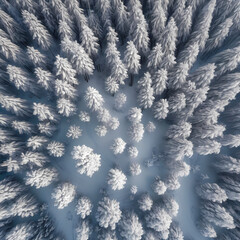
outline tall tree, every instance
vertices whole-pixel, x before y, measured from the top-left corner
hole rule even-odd
[[[138,240],[142,239],[142,236],[144,232],[143,229],[142,225],[136,213],[132,212],[128,212],[124,213],[118,225],[120,228],[120,236],[127,240],[132,240],[130,239]]]
[[[106,228],[110,227],[113,231],[115,229],[116,225],[119,221],[121,218],[122,213],[120,209],[120,204],[116,200],[108,198],[109,197],[104,197],[98,204],[97,212],[96,215],[96,219],[100,226],[101,227]]]
[[[52,37],[48,31],[42,23],[38,20],[36,16],[29,12],[25,10],[23,10],[22,13],[23,19],[25,24],[29,30],[30,34],[31,34],[33,39],[37,41],[38,45],[44,50],[48,50],[53,46],[53,42],[54,42]]]
[[[126,66],[128,70],[128,72],[130,76],[130,86],[134,85],[133,84],[133,75],[138,74],[139,70],[141,67],[140,62],[140,58],[141,58],[133,42],[128,40],[126,49],[124,53],[124,57],[123,61]]]
[[[71,153],[74,160],[76,160],[76,166],[80,174],[85,174],[90,177],[97,171],[101,165],[101,155],[97,154],[94,153],[92,148],[91,148],[84,145],[80,146],[74,146],[73,150]]]

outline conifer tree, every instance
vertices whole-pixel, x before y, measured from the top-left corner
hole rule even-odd
[[[166,15],[164,10],[162,1],[153,1],[153,5],[151,13],[151,31],[152,35],[155,40],[155,41],[159,41],[161,32],[162,32],[165,27],[165,26],[167,19]]]
[[[88,81],[88,77],[93,74],[94,67],[93,62],[82,46],[75,41],[71,41],[70,39],[66,38],[64,38],[61,43],[61,46],[62,52],[66,54],[68,58],[69,62],[70,61],[77,72],[78,74],[83,75]]]
[[[138,240],[142,239],[142,236],[144,232],[143,229],[142,225],[136,213],[132,212],[128,212],[124,213],[118,225],[120,228],[120,234],[124,239],[129,240],[131,239]]]
[[[26,33],[25,31],[18,22],[2,9],[0,9],[0,23],[1,25],[8,34],[11,40],[11,41],[16,42],[25,42],[26,40]]]
[[[200,52],[204,49],[206,42],[209,36],[209,31],[212,20],[213,14],[214,9],[216,4],[216,0],[211,0],[202,8],[198,16],[198,21],[194,24],[193,28],[193,32],[191,33],[189,42],[188,43],[189,45],[193,43],[198,43]]]
[[[116,225],[119,221],[121,218],[122,213],[120,209],[120,204],[116,200],[108,198],[109,197],[104,197],[98,204],[97,212],[96,215],[96,219],[99,224],[100,227],[106,228],[110,227],[113,231],[115,229]]]
[[[165,56],[170,54],[174,55],[174,54],[176,47],[177,34],[178,30],[176,24],[174,20],[175,19],[171,17],[168,22],[164,29],[160,35],[158,40],[157,42],[161,44],[162,48],[162,51]]]
[[[49,50],[53,45],[53,39],[51,35],[50,35],[48,31],[42,23],[38,20],[36,16],[29,12],[25,10],[23,10],[22,13],[23,19],[25,24],[29,30],[30,34],[31,34],[33,39],[37,41],[38,45],[44,50]]]
[[[53,181],[57,180],[58,174],[56,169],[52,168],[38,168],[40,169],[30,171],[26,173],[26,177],[25,180],[27,185],[35,186],[37,189],[42,187],[46,187],[52,183]]]
[[[97,171],[101,165],[101,156],[98,154],[93,153],[93,149],[84,145],[80,146],[74,146],[72,153],[71,153],[74,160],[76,160],[76,166],[80,174],[85,174],[90,177]]]
[[[139,106],[143,108],[143,109],[150,108],[151,108],[152,105],[154,100],[152,84],[152,81],[150,77],[146,77],[148,78],[145,78],[144,87],[141,86],[143,83],[139,81],[138,84],[140,83],[138,96],[137,100],[138,99]]]
[[[133,82],[133,75],[138,74],[140,67],[141,69],[140,60],[140,55],[139,55],[137,50],[133,42],[128,40],[126,49],[124,53],[124,57],[123,61],[127,68],[129,73],[131,82],[130,81],[130,86],[132,86]]]
[[[57,186],[54,190],[52,194],[52,198],[54,199],[54,204],[58,209],[62,209],[66,207],[70,203],[72,202],[74,198],[76,193],[75,186],[71,184],[66,182],[58,185]]]

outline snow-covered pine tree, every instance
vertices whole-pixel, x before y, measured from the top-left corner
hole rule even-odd
[[[115,76],[114,75],[110,75],[110,76],[106,78],[105,83],[105,87],[106,91],[110,93],[113,97],[114,95],[114,94],[118,92],[119,88],[119,84]]]
[[[5,238],[6,240],[10,240],[19,239],[19,240],[30,239],[34,237],[34,224],[30,222],[31,223],[22,223],[18,224],[12,228],[6,233]]]
[[[197,227],[199,231],[204,237],[211,238],[216,238],[217,236],[217,234],[213,226],[208,222],[203,219],[200,219],[197,223]]]
[[[59,97],[70,99],[76,99],[77,97],[77,89],[73,86],[67,82],[62,80],[56,79],[54,85],[55,90],[55,94]]]
[[[91,28],[95,35],[95,36],[99,38],[99,44],[102,49],[102,45],[101,42],[103,38],[103,30],[99,17],[96,13],[95,11],[91,10],[90,9],[87,20],[88,22],[89,27]]]
[[[164,69],[158,69],[153,75],[153,82],[152,87],[154,91],[154,95],[161,95],[166,88],[167,86],[167,79],[168,79],[167,75],[167,71]]]
[[[46,67],[49,63],[47,58],[46,55],[45,55],[38,50],[33,47],[28,46],[27,49],[27,54],[30,61],[35,67],[39,67],[46,68]]]
[[[105,197],[100,201],[99,201],[97,210],[96,215],[96,219],[100,227],[106,228],[110,227],[113,231],[116,227],[117,222],[118,223],[121,218],[122,213],[120,209],[120,204],[116,200],[108,198],[109,197]]]
[[[15,199],[14,200],[14,201],[10,207],[9,206],[9,211],[12,216],[18,216],[23,218],[33,216],[39,212],[39,205],[34,197],[28,194],[24,194]]]
[[[5,37],[1,36],[0,37],[0,51],[3,56],[8,60],[12,60],[15,63],[17,63],[21,65],[25,65],[28,63],[26,54],[23,49],[14,43],[9,39]]]
[[[123,61],[126,66],[128,70],[128,72],[130,76],[130,86],[134,85],[133,84],[133,81],[134,75],[138,74],[140,67],[141,69],[140,58],[141,58],[133,42],[128,40],[126,49],[124,53],[124,57]]]
[[[40,133],[48,136],[52,136],[53,134],[56,130],[57,129],[55,125],[54,125],[49,122],[43,122],[38,124],[38,129]]]
[[[33,115],[36,115],[38,117],[39,121],[43,121],[48,120],[55,122],[58,121],[58,116],[55,112],[51,106],[45,104],[39,103],[35,103],[34,101],[33,106]]]
[[[20,134],[23,134],[30,135],[35,132],[35,128],[33,127],[36,127],[32,124],[26,121],[22,121],[14,120],[11,124],[12,128]]]
[[[118,35],[114,28],[110,26],[107,28],[106,40],[108,44],[109,43],[113,44],[117,47],[119,40]]]
[[[120,84],[124,84],[124,81],[127,77],[127,69],[120,58],[120,53],[117,48],[116,44],[113,42],[109,41],[107,44],[107,46],[105,52],[106,60],[111,73],[110,77],[116,81],[116,82]]]
[[[35,83],[34,79],[32,79],[32,78],[28,72],[19,67],[14,66],[9,64],[7,67],[7,72],[9,76],[9,81],[15,85],[15,86],[18,90],[20,89],[24,91],[24,92],[29,91],[35,94],[37,93],[38,88]]]
[[[66,32],[64,33],[69,33],[68,36],[68,37],[72,37],[72,40],[76,40],[75,27],[73,20],[73,16],[69,14],[69,12],[64,2],[60,0],[53,0],[49,2],[51,5],[51,9],[52,7],[56,20],[57,18],[58,25],[58,29],[57,27],[58,33],[58,34],[61,38],[61,33]],[[63,26],[64,28],[64,29],[62,28]]]
[[[88,25],[83,25],[82,30],[80,34],[80,39],[81,45],[84,49],[88,55],[94,59],[97,55],[99,50],[98,38],[96,37],[91,29],[91,28],[88,27]]]
[[[168,77],[168,84],[169,88],[174,90],[181,89],[182,85],[183,85],[187,82],[186,81],[188,74],[189,68],[188,63],[184,62],[180,62],[180,63],[176,65],[174,69],[173,68],[171,72],[169,72]]]
[[[218,183],[221,188],[225,190],[226,193],[229,200],[238,201],[239,201],[240,191],[239,182],[240,176],[236,174],[232,174],[222,173],[224,174],[219,174],[219,178]]]
[[[161,177],[155,177],[155,180],[152,186],[153,191],[158,195],[162,195],[166,192],[167,188],[164,183],[160,178]]]
[[[82,46],[75,41],[71,41],[70,39],[66,38],[64,38],[61,43],[61,49],[63,53],[67,56],[73,67],[74,67],[78,74],[83,75],[88,82],[88,80],[89,76],[93,74],[94,66],[92,59],[91,59]]]
[[[79,223],[78,224],[76,230],[76,240],[85,240],[89,239],[91,234],[92,234],[93,230],[92,226],[88,220],[83,220]]]
[[[233,21],[231,17],[227,18],[226,17],[225,21],[216,26],[215,25],[213,29],[210,33],[209,39],[207,40],[206,45],[204,51],[204,53],[207,53],[217,48],[221,47],[225,39],[228,37],[231,26],[232,28],[233,22]]]
[[[231,229],[235,228],[234,220],[233,218],[227,211],[224,207],[217,203],[206,201],[207,202],[203,202],[201,206],[201,213],[202,217],[204,220],[214,224],[219,227],[224,228]]]
[[[178,18],[179,19],[175,19],[177,23],[178,31],[178,33],[179,43],[181,39],[181,41],[185,42],[189,36],[192,26],[193,8],[192,6],[189,6],[184,9],[182,9],[182,10]]]
[[[128,154],[130,158],[136,158],[138,155],[138,149],[134,146],[129,146],[127,150]]]
[[[128,115],[127,116],[128,120],[133,124],[136,123],[140,123],[143,115],[141,109],[136,107],[131,108],[128,112]]]
[[[182,63],[186,63],[188,66],[188,70],[190,70],[197,59],[199,52],[199,47],[198,43],[193,43],[184,49],[179,53],[178,58],[177,57],[178,62]]]
[[[55,73],[58,78],[63,80],[71,84],[76,85],[78,84],[78,80],[76,78],[76,70],[72,68],[72,66],[70,62],[69,62],[67,58],[60,57],[58,54],[54,63],[54,69]]]
[[[128,17],[129,19],[129,14],[127,11],[127,9],[122,0],[113,0],[112,3],[113,16],[116,24],[116,29],[119,33],[122,39],[126,36],[129,28],[129,24]]]
[[[51,7],[50,3],[44,0],[39,0],[39,5],[41,9],[41,12],[43,16],[43,21],[49,30],[52,34],[55,34],[55,29],[57,25],[57,20],[55,16],[54,15],[53,9]]]
[[[48,160],[46,156],[43,153],[39,152],[25,151],[27,152],[22,152],[20,158],[21,162],[19,163],[22,165],[26,165],[26,164],[30,166],[30,167],[34,166],[34,165],[38,167],[42,167]]]
[[[0,114],[0,126],[5,127],[9,127],[11,122],[13,121],[14,117],[10,115],[6,114]]]
[[[178,223],[174,222],[172,222],[170,227],[169,232],[168,240],[184,240],[184,237],[183,232],[180,227]]]
[[[144,82],[140,80],[138,83],[139,92],[138,93],[137,99],[140,107],[144,108],[142,109],[151,108],[152,105],[154,100],[152,84],[152,80],[150,76],[145,77],[143,78]]]
[[[124,213],[118,225],[118,226],[120,229],[120,236],[127,240],[133,240],[131,239],[138,240],[142,239],[142,236],[144,232],[143,229],[142,225],[136,213],[127,211],[127,212]]]
[[[198,195],[200,197],[205,200],[209,200],[209,201],[221,203],[227,200],[227,196],[225,190],[221,188],[218,184],[214,183],[203,183],[205,184],[198,185],[196,188],[196,192]]]
[[[133,176],[137,176],[142,172],[141,167],[141,165],[139,163],[133,162],[130,164],[129,170],[131,175]]]
[[[138,201],[138,203],[140,210],[144,211],[148,211],[151,210],[153,203],[153,201],[148,193],[145,193],[141,195]]]
[[[64,98],[59,98],[57,101],[57,105],[58,113],[64,116],[68,117],[73,115],[76,114],[77,107],[76,106],[71,100]]]
[[[116,168],[114,169],[115,168],[111,169],[110,169],[108,173],[107,182],[111,187],[114,190],[119,190],[123,189],[127,179],[124,173],[120,170]]]
[[[82,135],[82,131],[79,126],[73,125],[71,125],[68,130],[66,135],[69,139],[71,137],[72,139],[76,139],[80,137]]]
[[[170,226],[172,221],[171,217],[169,216],[165,210],[158,205],[154,205],[151,210],[151,211],[146,214],[145,217],[146,223],[148,227],[158,232],[161,232],[169,229]]]
[[[166,150],[165,148],[166,153],[165,154],[171,159],[175,159],[176,161],[180,161],[185,157],[183,156],[191,157],[193,154],[193,146],[192,142],[186,139],[182,138],[176,138],[174,139],[169,139],[166,144]]]
[[[198,20],[193,26],[193,30],[191,34],[190,35],[190,40],[189,40],[187,45],[190,45],[194,43],[198,43],[200,52],[204,49],[207,39],[208,41],[209,35],[209,31],[212,20],[213,14],[216,4],[216,0],[210,0],[201,10],[197,18]]]
[[[161,44],[162,48],[162,53],[163,51],[164,56],[169,55],[174,55],[176,48],[176,43],[177,39],[178,29],[176,25],[175,21],[173,17],[171,17],[162,32],[159,36],[159,39],[156,41]]]
[[[228,72],[232,71],[238,67],[240,60],[240,46],[238,46],[236,47],[227,49],[222,51],[214,56],[212,61],[215,63],[216,67],[215,73],[217,77],[218,77]]]
[[[13,178],[9,177],[7,177],[0,181],[0,203],[4,202],[5,201],[14,199],[16,197],[22,193],[25,189],[24,185],[23,185],[18,182]]]
[[[240,160],[227,155],[219,154],[221,155],[216,155],[212,164],[217,171],[218,172],[222,172],[231,173],[240,174]]]
[[[74,16],[73,17],[76,21],[77,26],[79,33],[81,32],[84,25],[87,25],[87,18],[84,13],[84,11],[80,6],[79,2],[76,0],[65,0],[66,6],[69,11],[70,15]]]
[[[27,185],[34,186],[38,189],[39,188],[43,187],[47,187],[49,185],[54,181],[56,181],[58,177],[58,173],[56,169],[54,168],[38,168],[38,169],[27,172],[26,175],[25,181]]]
[[[13,113],[17,116],[29,116],[31,112],[31,108],[30,108],[27,100],[20,98],[18,98],[12,95],[8,95],[6,94],[0,93],[0,101],[1,107],[8,111],[12,112]]]
[[[214,77],[215,67],[216,69],[215,64],[210,63],[198,68],[193,72],[188,75],[187,80],[188,80],[195,83],[197,88],[208,87],[211,81]]]
[[[198,154],[202,155],[206,155],[216,153],[216,154],[220,153],[221,145],[218,141],[212,139],[206,138],[204,139],[192,139],[192,141],[194,145],[194,149]]]
[[[90,118],[91,120],[89,113],[85,111],[80,111],[79,117],[80,121],[85,122],[90,122]]]
[[[144,127],[142,123],[134,123],[129,127],[128,132],[129,136],[131,141],[136,142],[140,142],[142,140],[144,132]]]
[[[47,148],[48,152],[50,156],[58,157],[62,157],[64,155],[65,149],[64,144],[60,142],[54,141],[52,141],[48,143]]]
[[[162,49],[162,47],[160,43],[158,43],[152,48],[153,49],[149,52],[147,65],[148,69],[155,71],[153,70],[158,70],[160,65],[162,61],[163,54]]]
[[[128,36],[130,40],[132,40],[137,49],[141,55],[146,55],[146,54],[149,50],[149,42],[150,40],[148,34],[148,25],[144,16],[141,3],[139,0],[130,0],[128,3],[127,7],[129,12],[129,17],[130,27],[129,34]]]
[[[87,105],[87,107],[93,111],[98,111],[102,106],[104,102],[104,100],[101,94],[94,88],[89,86],[86,91],[85,94],[84,99]]]
[[[167,134],[167,138],[187,138],[189,137],[191,133],[192,125],[188,122],[178,122],[180,123],[170,125],[170,128],[169,126],[166,136]]]
[[[93,149],[84,145],[80,146],[74,146],[72,153],[71,153],[74,160],[76,160],[76,166],[80,174],[85,174],[90,177],[97,171],[101,165],[101,156],[98,154],[93,153]]]
[[[121,111],[125,109],[124,108],[126,104],[127,100],[127,96],[123,93],[120,93],[116,94],[114,101],[114,107],[117,111]]]
[[[75,186],[70,183],[65,182],[67,183],[62,183],[58,185],[57,186],[54,190],[52,194],[52,198],[54,199],[54,206],[57,206],[58,209],[62,209],[66,207],[70,203],[72,202],[76,194]]]
[[[153,1],[153,5],[150,16],[150,23],[151,33],[155,41],[158,42],[160,38],[160,35],[164,29],[166,24],[167,18],[166,13],[164,10],[163,5],[163,1]]]
[[[78,216],[79,214],[81,218],[84,219],[91,214],[93,206],[89,198],[85,196],[81,196],[77,201],[76,210]]]
[[[112,12],[111,1],[109,0],[97,0],[95,5],[95,9],[98,14],[105,29],[109,26],[113,25],[112,24],[111,18],[112,16]]]
[[[178,213],[179,209],[179,205],[178,204],[174,198],[173,196],[168,195],[164,195],[161,200],[161,205],[168,214],[172,217],[176,217]]]
[[[38,81],[37,81],[39,85],[41,85],[45,90],[49,91],[53,91],[53,86],[55,81],[55,77],[54,76],[50,71],[42,69],[41,67],[39,67],[35,68],[35,71],[34,71]]]
[[[123,153],[125,149],[126,144],[124,140],[121,138],[117,138],[115,139],[114,140],[114,141],[111,147],[110,147],[115,155]]]
[[[0,9],[0,23],[2,27],[8,34],[11,40],[12,41],[17,43],[21,42],[22,43],[26,42],[26,33],[24,29],[18,22],[2,9]]]
[[[37,40],[36,41],[40,47],[44,50],[48,50],[52,47],[54,42],[52,37],[46,28],[41,22],[35,15],[31,13],[26,10],[23,10],[22,13],[23,20],[29,31],[32,36],[33,40]]]
[[[154,103],[153,108],[154,116],[157,120],[164,119],[166,118],[169,111],[168,109],[169,105],[167,99],[160,99],[160,100]]]

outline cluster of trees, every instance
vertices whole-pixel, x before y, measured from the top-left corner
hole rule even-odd
[[[30,238],[39,239],[45,238],[52,239],[58,239],[58,234],[55,230],[54,223],[48,214],[46,206],[42,205],[38,203],[36,198],[29,192],[29,190],[24,183],[13,177],[7,177],[0,181],[0,191],[1,199],[0,197],[1,225],[1,234],[0,234],[3,239],[32,239]],[[21,218],[21,222],[17,221],[17,225],[13,225],[12,222],[15,217]]]
[[[209,0],[183,0],[179,1],[101,0],[94,1],[60,0],[45,1],[12,0],[0,2],[0,70],[1,74],[0,105],[3,110],[0,116],[0,153],[3,157],[0,166],[8,172],[23,172],[25,184],[38,188],[46,187],[58,179],[58,172],[51,164],[50,157],[63,157],[66,145],[52,138],[62,117],[72,117],[77,111],[79,79],[83,78],[88,82],[95,69],[99,71],[105,70],[108,75],[105,80],[105,90],[115,96],[114,108],[118,111],[123,111],[128,97],[122,93],[116,94],[129,77],[131,86],[136,85],[136,90],[138,106],[130,109],[127,117],[130,123],[129,136],[131,142],[139,142],[143,139],[144,131],[142,120],[142,112],[151,112],[156,120],[166,119],[170,125],[167,132],[164,155],[168,173],[165,179],[156,178],[152,186],[154,192],[162,196],[167,190],[174,190],[180,187],[179,178],[189,174],[190,166],[183,161],[195,152],[200,155],[219,154],[222,146],[232,148],[240,147],[240,135],[226,130],[239,130],[239,110],[237,106],[225,109],[240,91],[238,66],[240,62],[240,49],[239,42],[234,42],[239,33],[239,1]],[[215,183],[208,183],[197,186],[196,192],[202,200],[201,207],[201,218],[198,225],[201,232],[205,237],[228,239],[239,239],[238,217],[239,213],[239,159],[225,155],[218,155],[212,163],[218,177]],[[122,218],[119,203],[105,196],[99,203],[96,218],[99,226],[106,229],[100,230],[99,239],[116,239],[115,225],[119,223],[119,233],[123,239],[141,239],[144,233],[143,226],[136,213],[132,212],[123,213]],[[183,239],[181,228],[172,220],[177,208],[172,199],[163,199],[161,204],[155,204],[149,195],[145,194],[138,201],[140,210],[147,212],[145,217],[148,229],[145,234],[145,239]],[[36,214],[38,209],[36,200],[27,194],[24,188],[11,179],[5,178],[0,185],[1,195],[1,218],[6,219],[16,216],[31,216]],[[109,130],[116,130],[120,123],[104,106],[104,99],[98,90],[89,85],[83,97],[88,108],[96,114],[99,124],[95,127],[96,134],[101,137],[105,136]],[[101,156],[88,147],[83,145],[74,147],[72,154],[79,172],[91,177],[100,167]],[[44,232],[40,226],[37,234],[35,227],[27,222],[19,224],[7,231],[5,239],[12,239],[14,235],[39,239],[52,237],[48,221],[45,217],[36,224],[48,226],[50,233]],[[83,219],[76,228],[77,239],[88,239],[93,229],[89,220],[85,219],[91,212],[92,206],[89,199],[81,197],[77,205],[77,212]],[[75,198],[75,187],[69,183],[61,183],[54,189],[53,196],[57,208],[64,208]],[[127,181],[125,174],[119,169],[114,168],[109,171],[107,181],[113,190],[122,189]],[[136,158],[139,150],[134,146],[126,146],[124,139],[116,138],[111,147],[114,154],[122,154],[126,148],[130,158]],[[76,140],[82,133],[80,126],[71,125],[65,135]],[[140,175],[141,165],[131,161],[129,169],[132,176]],[[90,122],[90,113],[81,111],[79,117],[82,122]],[[149,132],[153,132],[156,126],[150,121],[145,128]],[[216,226],[228,229],[219,236],[215,230]],[[200,61],[196,64],[197,59],[207,59],[207,63]],[[134,195],[138,189],[133,186],[131,191]],[[220,113],[225,124],[219,122]],[[168,210],[175,209],[174,214]]]

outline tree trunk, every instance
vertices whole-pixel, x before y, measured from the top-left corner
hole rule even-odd
[[[89,81],[89,77],[86,73],[84,77],[84,78],[87,83]]]
[[[130,74],[130,81],[129,86],[133,86],[134,77],[133,74]]]

